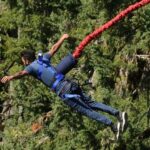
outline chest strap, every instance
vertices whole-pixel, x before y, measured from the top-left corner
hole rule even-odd
[[[38,72],[37,73],[38,79],[41,79],[41,77],[43,70],[43,62],[38,60],[37,61],[39,65]]]
[[[52,86],[52,90],[54,90],[55,92],[56,87],[60,81],[64,79],[64,75],[62,74],[57,74],[55,77],[56,80],[55,81]]]

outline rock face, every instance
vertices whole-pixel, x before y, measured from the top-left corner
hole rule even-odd
[[[138,93],[140,89],[144,89],[147,88],[143,86],[150,85],[150,79],[149,78],[150,74],[150,55],[136,55],[132,57],[132,58],[128,56],[127,58],[127,56],[123,58],[122,59],[125,64],[126,62],[126,65],[125,66],[120,68],[118,72],[117,79],[116,77],[115,89],[118,95],[125,96],[127,92],[131,92],[133,97],[133,98],[138,96]],[[136,65],[136,69],[132,70],[134,69],[130,68],[132,65]]]

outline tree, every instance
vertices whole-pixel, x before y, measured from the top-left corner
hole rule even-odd
[[[139,149],[143,147],[148,149],[150,143],[149,139],[144,138],[142,141],[136,137],[141,135],[148,125],[147,121],[149,118],[144,115],[147,108],[146,102],[149,96],[147,82],[150,70],[149,67],[149,38],[149,6],[146,6],[130,14],[113,27],[106,31],[99,37],[90,43],[85,49],[83,54],[78,63],[77,68],[73,69],[68,75],[68,77],[77,77],[82,85],[85,80],[92,81],[92,87],[83,86],[85,92],[91,94],[92,98],[105,103],[122,110],[127,110],[129,117],[129,126],[127,130],[123,135],[120,141],[114,143],[108,139],[114,135],[109,129],[98,123],[76,113],[61,102],[58,98],[39,82],[32,78],[24,78],[20,80],[13,81],[4,88],[1,89],[0,96],[0,105],[7,101],[11,102],[11,112],[10,116],[3,115],[4,130],[2,133],[2,143],[0,148],[5,149],[61,149],[91,149],[95,150],[100,149],[122,149],[126,147],[126,149]],[[36,51],[43,50],[45,53],[65,31],[70,34],[71,38],[63,45],[57,55],[53,58],[52,62],[54,66],[59,63],[63,56],[72,51],[86,35],[90,33],[98,27],[105,23],[129,5],[137,1],[134,0],[118,1],[91,0],[89,1],[83,0],[66,0],[68,1],[56,0],[51,1],[45,0],[4,0],[0,2],[0,35],[1,39],[0,52],[0,70],[5,69],[11,62],[15,60],[15,65],[7,72],[10,74],[22,69],[20,64],[19,53],[25,49],[32,49]],[[31,128],[33,123],[39,123],[38,119],[44,116],[48,111],[52,111],[53,115],[47,120],[42,122],[42,128],[37,133],[33,133]],[[0,75],[4,73],[1,70]]]

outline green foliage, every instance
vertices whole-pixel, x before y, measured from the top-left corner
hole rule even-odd
[[[150,7],[148,5],[133,12],[114,26],[105,32],[99,37],[90,43],[85,49],[83,54],[78,63],[77,67],[70,72],[67,77],[76,77],[82,85],[84,81],[93,78],[92,87],[83,86],[86,93],[92,94],[92,98],[99,102],[103,102],[118,109],[127,111],[129,116],[129,125],[127,130],[122,136],[121,140],[117,142],[112,142],[110,138],[113,137],[113,133],[106,127],[75,112],[67,106],[53,93],[38,81],[31,77],[13,81],[5,86],[1,86],[0,99],[0,105],[12,100],[12,107],[9,118],[7,115],[2,119],[5,126],[4,132],[0,132],[0,137],[4,138],[0,145],[0,149],[30,150],[44,150],[48,149],[53,150],[79,150],[118,149],[149,149],[150,141],[149,139],[140,140],[136,137],[148,127],[147,118],[144,114],[147,110],[147,102],[149,98],[149,83],[148,79],[149,73],[149,59],[141,59],[136,55],[149,55],[150,41]],[[135,0],[111,0],[107,1],[103,0],[50,0],[2,0],[0,3],[0,35],[1,39],[0,48],[0,55],[2,55],[0,62],[0,76],[3,76],[3,70],[14,60],[16,61],[15,66],[7,73],[12,74],[22,69],[19,56],[20,52],[25,49],[32,49],[36,51],[42,50],[45,52],[56,42],[63,33],[68,33],[71,38],[63,44],[60,50],[52,60],[52,64],[56,65],[67,53],[72,52],[82,39],[97,28],[105,23],[129,5],[137,1]],[[37,122],[38,118],[52,110],[54,115],[46,123],[42,124],[43,128],[38,133],[33,133],[31,127],[34,122]],[[108,116],[115,122],[115,118]],[[137,95],[133,94],[137,92]]]

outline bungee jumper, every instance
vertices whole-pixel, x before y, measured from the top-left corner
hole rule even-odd
[[[67,56],[55,67],[51,66],[50,60],[58,50],[64,41],[64,40],[69,38],[69,34],[64,34],[52,47],[48,52],[44,54],[40,53],[38,55],[38,59],[36,59],[35,54],[35,52],[31,50],[25,50],[21,52],[21,59],[24,65],[26,66],[24,70],[17,73],[13,75],[8,76],[4,76],[1,80],[2,83],[6,83],[14,79],[16,79],[22,77],[26,75],[31,75],[36,78],[42,82],[48,87],[52,89],[62,100],[62,101],[82,114],[88,117],[104,124],[110,127],[112,131],[116,134],[116,139],[118,139],[120,134],[120,132],[122,132],[126,129],[127,125],[127,114],[126,112],[122,112],[116,109],[102,103],[97,102],[92,100],[91,97],[86,95],[82,90],[79,85],[75,82],[66,78],[65,75],[76,65],[77,61],[77,60],[81,55],[82,52],[84,48],[90,41],[94,39],[101,34],[101,33],[115,24],[129,13],[132,11],[137,9],[149,3],[150,3],[150,0],[142,0],[130,6],[104,25],[93,32],[87,36],[83,40],[75,49],[74,53]],[[106,112],[115,117],[118,119],[118,122],[114,123],[108,118],[106,116],[102,115],[95,110],[100,110],[104,112]]]
[[[31,50],[25,50],[21,52],[21,59],[24,65],[26,66],[25,69],[13,75],[8,76],[4,76],[1,80],[2,83],[6,83],[14,79],[20,78],[26,75],[31,75],[36,78],[42,82],[48,87],[52,89],[62,100],[63,102],[82,114],[88,117],[104,124],[107,126],[110,126],[113,132],[116,133],[116,139],[120,138],[119,137],[120,131],[122,131],[123,132],[126,126],[127,120],[127,114],[124,112],[120,112],[120,111],[113,108],[102,103],[96,102],[91,99],[91,97],[86,95],[82,90],[79,85],[75,82],[66,78],[65,75],[67,73],[76,65],[77,61],[78,60],[72,56],[74,55],[71,54],[67,56],[55,67],[52,66],[50,62],[51,59],[58,50],[59,48],[62,44],[65,39],[69,38],[68,34],[64,34],[52,47],[47,53],[43,54],[40,51],[38,54],[38,59],[36,59],[35,52]],[[115,123],[113,123],[110,119],[103,115],[97,112],[96,111],[96,110],[100,110],[104,112],[106,112],[118,118],[119,122]]]

